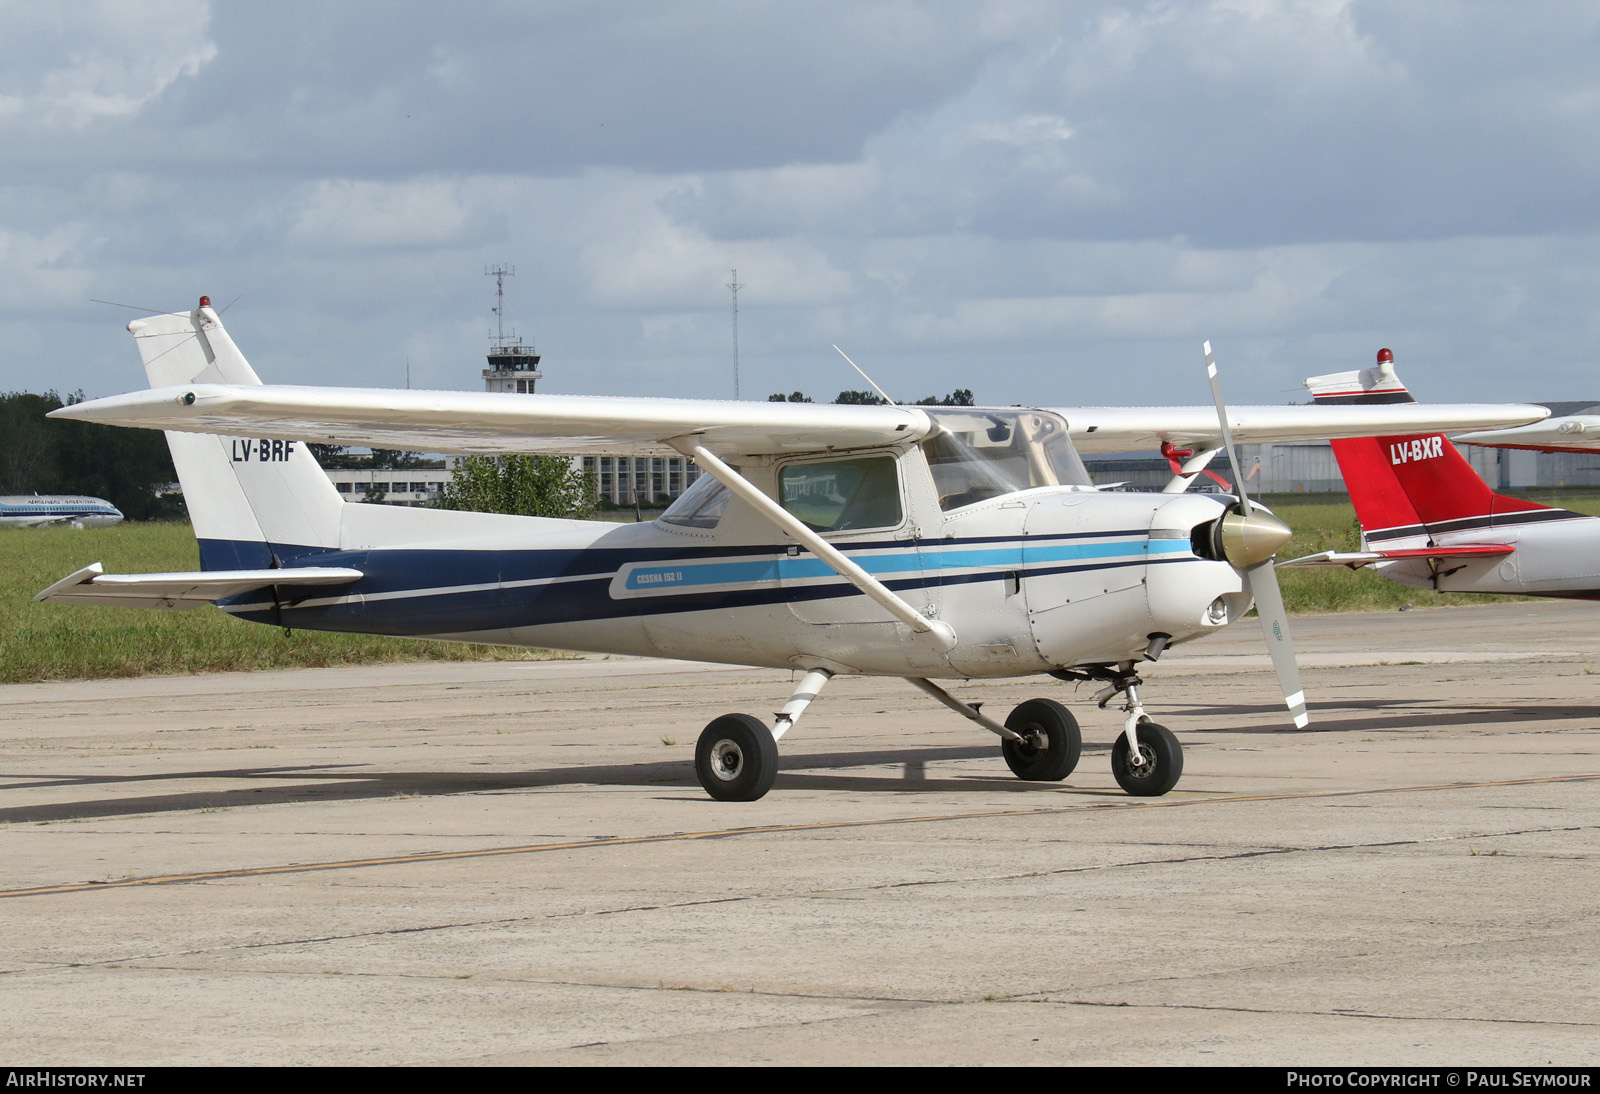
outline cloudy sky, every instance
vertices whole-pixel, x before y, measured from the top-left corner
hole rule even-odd
[[[1600,398],[1600,8],[1594,4],[1223,0],[1187,3],[757,3],[206,3],[196,0],[0,1],[0,390],[119,392],[143,385],[125,323],[138,313],[91,300],[179,310],[208,292],[267,381],[400,387],[409,360],[414,387],[476,388],[493,321],[490,264],[508,263],[507,320],[545,355],[542,391],[729,397],[734,393],[729,271],[738,268],[741,389],[746,399],[799,388],[819,397],[863,385],[829,346],[836,342],[900,399],[972,387],[982,402],[1056,404],[1207,402],[1199,342],[1214,341],[1235,403],[1298,401],[1302,376],[1369,365],[1378,346],[1394,347],[1403,376],[1424,400]]]

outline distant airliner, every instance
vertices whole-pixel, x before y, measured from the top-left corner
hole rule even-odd
[[[0,526],[28,527],[66,523],[77,527],[115,525],[124,519],[123,514],[109,502],[95,497],[72,495],[45,495],[27,495],[0,496]]]

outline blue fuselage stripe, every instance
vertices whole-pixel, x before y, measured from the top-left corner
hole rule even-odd
[[[263,606],[272,597],[256,591],[220,602],[245,618],[300,628],[411,634],[469,633],[634,616],[714,610],[857,595],[856,590],[810,553],[790,557],[785,546],[560,550],[536,549],[381,549],[353,551],[277,546],[274,551],[284,565],[279,608]],[[844,545],[854,560],[896,592],[999,580],[1014,572],[1026,577],[1193,560],[1187,540],[1107,539],[1103,532],[1095,543],[1082,536],[1015,538],[1002,548],[995,540],[882,543],[878,553],[863,553],[857,544]],[[336,592],[292,585],[296,565],[349,566],[363,571],[363,579]],[[265,545],[209,541],[202,545],[203,557],[233,561],[256,558]],[[612,596],[612,584],[619,571],[628,574],[621,585],[633,595]]]
[[[1008,549],[943,550],[936,548],[904,548],[890,555],[854,555],[853,560],[874,576],[919,572],[946,571],[980,568],[1011,570],[1071,560],[1136,559],[1190,552],[1187,542],[1141,540],[1136,542],[1059,545],[1020,544]],[[836,577],[832,567],[812,555],[719,563],[693,563],[633,568],[623,583],[628,590],[660,590],[775,581],[801,581]]]

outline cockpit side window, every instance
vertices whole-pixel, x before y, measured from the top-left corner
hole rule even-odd
[[[720,521],[727,507],[731,493],[724,485],[708,474],[702,474],[690,487],[681,494],[658,519],[662,522],[683,527],[699,529],[714,529]]]
[[[965,443],[960,435],[942,430],[924,442],[922,446],[933,478],[941,509],[947,511],[1024,489],[1026,484],[1010,477],[1000,463],[986,460]]]
[[[783,507],[813,530],[824,533],[899,526],[903,516],[898,475],[894,457],[885,455],[786,465],[779,470],[779,497]]]

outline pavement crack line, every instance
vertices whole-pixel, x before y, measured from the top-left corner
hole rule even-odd
[[[1281,972],[1305,965],[1306,958],[1293,958],[1232,966],[1222,969],[1174,976],[1124,977],[1089,986],[1089,990],[1113,991],[1134,988],[1164,988],[1187,983],[1215,981],[1218,976],[1235,976]],[[1486,935],[1469,937],[1436,946],[1434,952],[1443,953],[1463,949],[1475,949],[1490,941],[1499,945],[1525,943],[1557,932],[1548,930],[1539,935],[1518,935],[1491,939]],[[1316,965],[1323,967],[1380,957],[1387,951],[1375,949],[1346,953],[1319,959]],[[1044,997],[1064,994],[1063,990],[1020,993],[1012,998],[1021,1001],[1051,1001]],[[1292,1010],[1270,1011],[1270,1013],[1300,1013]],[[1111,1004],[1101,1003],[1097,1005],[1146,1005],[1142,1004]],[[1593,918],[1588,913],[1579,920]]]
[[[729,897],[717,897],[663,904],[637,905],[546,913],[542,914],[406,926],[354,932],[203,947],[179,951],[110,957],[101,960],[45,963],[26,967],[0,970],[0,976],[28,975],[74,968],[107,968],[141,962],[175,961],[185,958],[373,939],[459,930],[510,926],[560,919],[654,911],[664,911],[761,899],[776,899],[805,894],[763,893]]]
[[[472,980],[480,983],[534,985],[636,993],[672,993],[802,1000],[847,1005],[867,1004],[885,1007],[915,1008],[946,1005],[963,1005],[977,1000],[828,992],[787,991],[682,983],[624,983],[529,976],[509,976],[501,973],[479,974],[357,971],[309,972],[304,969],[206,970],[209,976],[335,976],[359,979],[442,981]],[[190,973],[195,968],[174,962],[178,957],[215,955],[218,951],[212,948],[162,956],[160,964],[156,958],[121,958],[114,961],[67,963],[21,971],[39,973],[71,968],[113,968],[152,973]],[[262,948],[263,943],[237,949]]]
[[[1336,1009],[1255,1008],[1240,1006],[1151,1002],[1116,1002],[1081,999],[1054,999],[1019,997],[1010,1001],[1018,1003],[1079,1006],[1097,1008],[1117,1008],[1314,1017],[1333,1017],[1388,1021],[1423,1022],[1462,1022],[1492,1025],[1519,1025],[1541,1027],[1595,1028],[1599,1023],[1588,1021],[1570,1021],[1459,1015],[1411,1015]]]
[[[297,863],[29,887],[0,890],[0,899],[101,891],[119,888],[174,884],[336,870],[344,870],[445,861],[669,843],[696,840],[715,840],[904,825],[1047,816],[1112,809],[1165,809],[1268,801],[1317,800],[1361,796],[1541,785],[1600,780],[1600,772],[1572,775],[1433,785],[1227,797],[1168,798],[914,816],[761,826],[598,839],[569,840],[542,844],[419,853],[315,863]],[[1283,849],[1263,850],[1243,855],[1282,853]],[[1395,846],[1421,841],[1394,841]]]
[[[1152,859],[1143,859],[1030,871],[1014,874],[983,877],[922,879],[891,882],[870,886],[854,886],[836,891],[869,891],[935,885],[958,884],[976,881],[1004,881],[1142,867],[1243,860],[1281,855],[1374,850],[1448,842],[1486,840],[1515,836],[1590,831],[1600,826],[1581,825],[1544,827],[1361,843],[1290,846]],[[1497,854],[1480,856],[1513,858],[1518,856]],[[820,890],[805,895],[816,895],[836,890]]]
[[[1361,843],[1257,849],[1228,853],[1124,861],[1009,874],[905,880],[830,889],[739,894],[673,902],[581,909],[531,915],[417,925],[356,932],[273,940],[173,952],[125,956],[86,962],[60,962],[0,971],[0,976],[29,974],[69,968],[102,967],[138,962],[153,962],[244,951],[320,945],[359,940],[515,925],[553,920],[667,911],[753,901],[780,901],[909,888],[1001,882],[1154,866],[1179,866],[1195,863],[1242,860],[1280,855],[1368,850],[1455,841],[1492,839],[1512,836],[1588,831],[1600,826],[1551,826],[1490,832]]]

